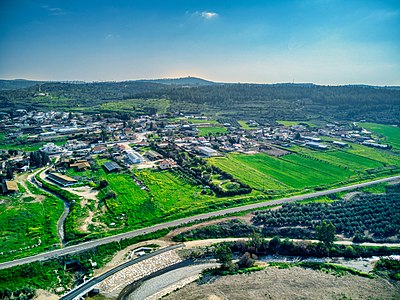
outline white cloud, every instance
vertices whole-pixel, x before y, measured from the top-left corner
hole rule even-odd
[[[204,19],[208,20],[217,18],[219,16],[218,13],[214,12],[213,12],[204,11],[200,13],[200,16]]]
[[[62,9],[57,7],[51,7],[48,5],[42,5],[42,8],[48,11],[49,15],[55,16],[64,15],[65,13],[66,12]]]

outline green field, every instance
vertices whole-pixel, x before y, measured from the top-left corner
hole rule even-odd
[[[383,141],[391,145],[395,148],[400,149],[400,128],[396,126],[386,125],[374,123],[359,123],[358,125],[376,134],[380,137],[383,137]]]
[[[281,158],[276,158],[263,154],[248,155],[236,154],[231,154],[223,158],[213,158],[209,160],[218,167],[243,181],[256,189],[265,190],[293,190],[316,187],[322,185],[328,185],[345,180],[354,174],[352,171],[336,166],[294,154],[287,155]]]
[[[142,180],[149,189],[151,195],[156,203],[160,213],[164,213],[171,214],[175,211],[190,210],[194,207],[203,206],[205,201],[206,201],[212,198],[206,195],[201,194],[201,188],[187,183],[182,180],[169,171],[160,171],[142,170],[137,173],[138,177]]]
[[[161,114],[166,113],[168,108],[169,108],[170,104],[169,100],[163,99],[128,99],[128,100],[108,102],[95,107],[95,109],[102,111],[126,112],[129,113],[135,112],[136,113],[140,112],[144,113],[148,113],[148,109],[155,109],[157,113]],[[89,108],[92,109],[94,108]]]
[[[223,134],[227,132],[227,130],[225,127],[221,126],[213,126],[211,127],[202,127],[198,128],[200,137],[201,136],[207,136],[210,134],[214,134],[212,135],[219,134]]]
[[[248,125],[246,121],[240,120],[238,122],[243,129],[248,130],[256,130],[256,127],[252,127]]]
[[[386,165],[391,165],[400,166],[400,155],[396,153],[386,150],[379,149],[365,146],[357,144],[349,143],[351,147],[344,151],[354,154],[380,162],[381,162]]]
[[[280,121],[275,121],[279,124],[281,124],[285,126],[290,126],[299,125],[301,123],[306,124],[311,127],[315,127],[317,126],[314,122],[308,121],[292,121],[282,120],[278,120]]]
[[[62,201],[53,196],[44,193],[28,183],[28,187],[30,191],[34,196],[27,194],[25,189],[20,187],[21,192],[11,196],[1,196],[0,213],[0,254],[0,261],[4,261],[36,254],[42,252],[47,249],[52,249],[54,244],[58,246],[60,242],[57,233],[57,222],[64,209]]]
[[[69,175],[89,178],[97,182],[104,179],[108,181],[108,186],[98,196],[103,199],[107,191],[113,191],[117,196],[114,198],[105,199],[106,207],[109,209],[98,218],[107,224],[114,222],[118,224],[115,220],[115,216],[126,215],[125,224],[129,226],[137,226],[141,224],[153,224],[162,221],[162,217],[171,216],[177,213],[186,213],[192,210],[206,207],[208,202],[220,201],[213,197],[201,194],[202,190],[199,186],[195,186],[186,182],[170,171],[157,171],[146,169],[133,171],[135,175],[150,191],[142,190],[134,181],[129,173],[106,173],[101,166],[96,170],[90,170],[82,172],[76,172],[72,169],[67,170]],[[100,166],[107,160],[101,159],[97,159],[97,164]]]
[[[338,150],[334,149],[322,152],[320,151],[298,146],[293,146],[292,150],[304,155],[316,158],[320,160],[328,162],[335,165],[357,171],[364,171],[368,169],[378,168],[383,166],[383,163],[380,161],[372,159],[366,156],[362,156],[351,152],[350,153],[351,149],[345,150]],[[372,152],[376,149],[369,148],[362,146],[366,150],[369,152]]]
[[[192,124],[200,124],[205,123],[217,125],[221,125],[218,122],[218,121],[210,119],[205,119],[207,120],[201,119],[197,119],[191,118],[189,119],[183,118],[180,120],[185,120]]]

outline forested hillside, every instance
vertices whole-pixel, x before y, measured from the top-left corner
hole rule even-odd
[[[38,94],[39,86],[34,86],[23,89],[0,91],[0,109],[11,111],[19,108],[36,109],[80,110],[90,112],[101,111],[100,104],[117,101],[126,101],[132,99],[168,99],[170,104],[168,112],[197,113],[217,113],[228,118],[233,117],[243,119],[254,119],[262,123],[267,123],[278,119],[295,120],[305,120],[311,117],[321,117],[327,119],[360,121],[364,120],[381,123],[396,124],[400,123],[400,90],[391,88],[379,88],[367,86],[321,86],[309,84],[302,85],[290,84],[263,85],[259,84],[225,84],[201,86],[179,86],[148,82],[129,81],[125,82],[109,82],[78,84],[64,83],[48,83],[42,84],[40,90],[42,94]]]

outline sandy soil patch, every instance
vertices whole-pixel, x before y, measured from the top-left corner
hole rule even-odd
[[[317,271],[294,267],[290,269],[267,268],[266,270],[247,275],[237,275],[221,277],[204,284],[192,283],[181,289],[163,298],[168,300],[181,299],[195,300],[206,299],[228,299],[232,300],[253,299],[350,299],[400,299],[400,288],[399,284],[393,284],[381,278],[371,279],[350,275],[339,277]]]
[[[37,300],[56,300],[60,298],[60,297],[56,295],[49,292],[49,291],[38,289],[37,291],[36,289],[36,294],[34,298],[32,299]]]

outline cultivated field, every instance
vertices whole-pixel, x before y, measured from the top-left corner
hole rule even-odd
[[[308,188],[313,188],[322,185],[328,185],[345,180],[354,175],[354,172],[331,164],[295,154],[291,154],[278,158],[272,157],[265,154],[246,155],[242,154],[230,154],[222,158],[214,158],[210,159],[211,163],[238,178],[252,187],[261,190],[292,190]]]

